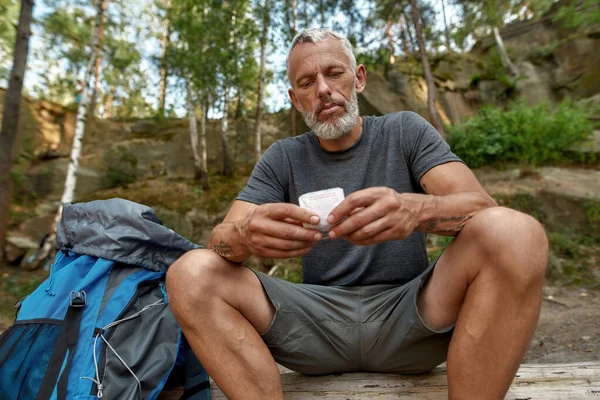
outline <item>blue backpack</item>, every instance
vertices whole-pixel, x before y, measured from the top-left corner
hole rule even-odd
[[[170,309],[164,281],[167,267],[185,252],[199,247],[162,225],[152,209],[126,200],[112,199],[78,204],[65,204],[57,235],[58,253],[51,268],[49,277],[33,292],[18,304],[18,315],[14,325],[0,336],[0,400],[36,399],[156,399],[169,379],[181,382],[180,377],[174,375],[184,369],[186,391],[182,398],[206,400],[211,397],[208,376],[185,341]]]

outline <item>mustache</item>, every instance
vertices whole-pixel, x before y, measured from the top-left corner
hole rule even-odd
[[[318,105],[313,114],[317,115],[325,108],[325,104],[331,104],[343,107],[345,107],[346,103],[346,101],[336,101],[331,98],[332,97],[327,97],[327,98],[321,101]]]

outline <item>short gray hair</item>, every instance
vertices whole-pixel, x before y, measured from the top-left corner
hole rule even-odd
[[[343,35],[326,28],[307,28],[298,33],[294,38],[288,52],[286,61],[287,69],[288,82],[293,85],[290,78],[290,57],[293,50],[298,44],[305,43],[320,43],[331,37],[338,39],[341,43],[343,51],[347,56],[353,73],[357,70],[357,62],[353,52],[352,46],[349,40]]]

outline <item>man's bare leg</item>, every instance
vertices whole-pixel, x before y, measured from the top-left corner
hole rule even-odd
[[[177,320],[196,355],[209,374],[228,398],[233,400],[240,399],[283,399],[279,372],[274,360],[259,334],[267,330],[273,318],[275,310],[257,277],[249,270],[241,265],[230,263],[210,250],[196,250],[186,254],[171,266],[167,275],[167,287],[171,307]]]
[[[448,352],[448,379],[450,399],[503,399],[509,388],[535,330],[541,305],[543,280],[547,261],[548,246],[546,236],[541,225],[530,216],[505,208],[495,207],[479,212],[469,221],[439,260],[430,279],[419,297],[418,307],[424,321],[431,329],[440,329],[456,321],[456,326]]]

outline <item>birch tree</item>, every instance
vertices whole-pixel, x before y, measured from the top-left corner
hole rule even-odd
[[[66,203],[72,202],[77,182],[77,172],[79,165],[79,158],[81,151],[84,137],[86,121],[86,112],[89,102],[89,84],[92,74],[96,57],[99,51],[100,13],[101,15],[102,2],[98,2],[98,6],[96,22],[93,31],[91,45],[91,52],[85,74],[83,88],[81,94],[81,100],[78,106],[76,120],[76,124],[69,164],[65,181],[65,186],[57,213],[50,229],[50,234],[44,245],[42,251],[38,252],[37,260],[43,260],[48,256],[56,244],[56,231],[61,218],[64,205]]]
[[[100,13],[98,17],[99,23],[99,42],[98,47],[99,49],[96,55],[94,74],[94,87],[90,103],[90,114],[95,116],[96,110],[96,105],[98,93],[99,84],[100,80],[100,72],[102,60],[102,49],[104,41],[105,23],[105,16],[107,8],[108,0],[100,0],[101,4],[99,9]]]
[[[22,88],[27,62],[27,58],[29,47],[29,40],[31,33],[30,27],[32,20],[33,0],[22,0],[19,16],[14,50],[13,65],[10,75],[8,89],[5,96],[2,124],[0,130],[0,261],[5,259],[5,247],[8,223],[10,202],[12,191],[12,182],[10,176],[10,172],[13,160],[12,151],[15,139],[17,135]]]

